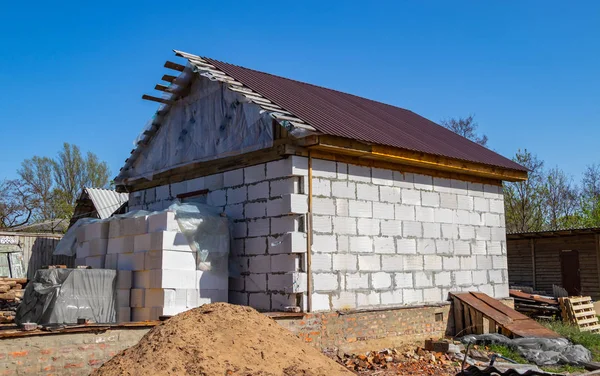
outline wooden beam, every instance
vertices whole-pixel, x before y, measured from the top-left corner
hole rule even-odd
[[[454,319],[454,324],[455,328],[454,333],[455,337],[463,334],[464,327],[463,320],[464,322],[463,315],[463,309],[462,302],[456,298],[454,297],[453,296],[452,300]]]
[[[173,93],[173,89],[169,86],[164,85],[160,84],[156,84],[155,86],[155,90],[162,91],[168,93]]]
[[[164,81],[173,83],[176,79],[177,78],[176,76],[168,75],[163,75],[163,77],[161,79]]]
[[[167,67],[165,68],[176,70],[180,72],[183,72],[185,68],[185,66],[169,61],[167,61],[166,63],[165,61],[164,67]]]
[[[171,105],[175,102],[174,101],[166,99],[156,97],[148,95],[143,95],[141,99],[153,101],[165,104]]]
[[[532,262],[532,279],[533,289],[536,290],[536,268],[535,251],[535,247],[534,240],[533,237],[530,241],[531,254]]]
[[[600,283],[600,234],[595,234],[595,251],[597,262],[597,269],[598,279],[598,283]]]

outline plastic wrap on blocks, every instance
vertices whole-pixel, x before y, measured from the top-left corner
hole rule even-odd
[[[83,242],[78,244],[77,246],[76,253],[76,257],[79,258],[83,258],[91,256],[90,251],[90,246],[89,242],[85,241]]]
[[[161,232],[148,233],[136,236],[134,242],[134,252],[138,252],[156,250],[170,250],[184,252],[192,252],[192,251],[186,238],[183,233],[174,231],[159,231]]]
[[[196,279],[196,270],[150,270],[150,288],[171,288],[192,289],[197,288]]]
[[[213,271],[202,271],[198,270],[200,271],[195,271],[195,288],[204,289],[222,289],[227,290],[229,285],[229,276],[225,273],[220,273]]]
[[[120,236],[138,235],[147,233],[148,229],[147,216],[145,215],[141,215],[136,217],[131,217],[119,219],[117,220],[124,222],[121,228],[122,232]]]
[[[154,251],[149,251],[145,253],[145,262],[144,269],[148,270],[157,269],[173,269],[196,270],[196,254],[191,252],[185,252],[161,250],[156,250]]]
[[[157,213],[152,214],[148,216],[148,232],[175,231],[179,231],[179,226],[175,218],[175,212],[168,210]]]

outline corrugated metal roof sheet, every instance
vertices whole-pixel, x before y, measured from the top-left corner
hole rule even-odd
[[[343,137],[383,145],[489,165],[523,171],[527,171],[524,167],[433,122],[411,111],[349,94],[257,71],[208,58],[203,58],[215,67],[292,114],[324,134]]]
[[[86,187],[84,189],[92,201],[100,219],[104,219],[109,217],[123,205],[129,198],[127,193],[120,193],[113,190],[98,188],[92,188]]]

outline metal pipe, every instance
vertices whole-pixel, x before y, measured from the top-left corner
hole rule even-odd
[[[312,237],[312,157],[309,150],[308,155],[308,211],[305,220],[305,228],[307,235],[306,272],[307,274],[307,311],[312,313],[312,276],[311,259]]]

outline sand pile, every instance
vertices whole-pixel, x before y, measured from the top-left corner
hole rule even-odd
[[[350,371],[323,355],[316,349],[304,343],[273,320],[248,307],[232,305],[224,303],[216,303],[203,306],[180,314],[153,328],[134,346],[119,353],[92,374],[97,376],[138,375],[216,375],[220,376],[229,375],[328,375],[353,375]]]

